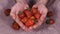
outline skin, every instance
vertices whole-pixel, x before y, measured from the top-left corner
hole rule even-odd
[[[38,10],[42,15],[40,19],[39,19],[37,24],[32,26],[32,27],[27,28],[24,24],[23,26],[23,23],[19,20],[18,15],[17,15],[19,11],[23,11],[24,10],[28,8],[26,7],[29,7],[27,3],[26,4],[27,0],[19,0],[21,1],[17,0],[17,2],[11,9],[10,17],[11,15],[12,17],[19,25],[23,30],[28,31],[32,30],[34,27],[34,29],[41,25],[43,22],[47,14],[48,10],[46,6],[45,6],[47,2],[47,0],[43,1],[44,0],[39,0],[39,3],[38,0],[37,1],[35,5],[32,6],[38,8]],[[40,2],[41,1],[43,2]]]
[[[29,28],[33,29],[34,28],[35,29],[42,24],[47,14],[48,10],[45,5],[42,4],[37,6],[36,5],[32,6],[38,8],[39,13],[41,13],[41,15],[40,19],[39,19],[37,24]]]
[[[22,11],[27,8],[26,7],[29,7],[26,4],[20,3],[19,2],[15,4],[14,6],[11,8],[11,12],[10,15],[19,25],[23,30],[27,31],[27,27],[20,20],[18,16],[18,13],[19,11]],[[22,5],[21,4],[22,4]],[[21,6],[21,7],[20,7]]]

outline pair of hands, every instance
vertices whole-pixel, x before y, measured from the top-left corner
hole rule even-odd
[[[36,4],[32,6],[39,9],[38,10],[42,15],[40,19],[39,19],[37,24],[33,25],[33,26],[28,28],[19,20],[18,13],[20,11],[22,11],[28,8],[26,7],[29,7],[28,4],[20,3],[16,3],[11,9],[10,17],[11,15],[12,17],[19,25],[23,30],[28,31],[34,29],[35,29],[42,24],[46,16],[48,10],[45,5],[41,4]]]

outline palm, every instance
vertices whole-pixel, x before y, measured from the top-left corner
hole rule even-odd
[[[13,19],[17,22],[22,29],[27,30],[27,29],[24,25],[20,20],[18,16],[18,12],[20,11],[24,11],[22,10],[26,9],[27,6],[25,5],[24,7],[24,4],[17,3],[12,7],[11,11],[10,15],[11,15]]]
[[[38,6],[38,11],[40,12],[42,16],[41,17],[38,21],[38,24],[37,22],[35,26],[34,24],[33,28],[32,26],[31,29],[34,28],[36,28],[42,24],[46,16],[48,9],[43,5],[34,6],[36,5],[32,6],[37,8]]]

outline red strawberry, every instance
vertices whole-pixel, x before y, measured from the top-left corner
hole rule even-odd
[[[40,13],[36,13],[34,14],[35,18],[39,19],[41,16],[41,14]]]
[[[32,10],[33,14],[34,13],[38,12],[38,9],[33,7]]]
[[[31,11],[26,9],[24,12],[27,17],[30,18],[32,15]]]
[[[12,24],[13,29],[17,30],[21,27],[14,21],[13,26]]]
[[[49,24],[54,24],[54,20],[52,19],[50,19]]]
[[[9,16],[10,14],[11,9],[5,9],[4,12],[6,16]]]
[[[25,15],[23,14],[25,13],[19,12],[18,16],[20,19],[24,18]]]
[[[47,13],[47,17],[49,17],[53,16],[53,12],[51,11]]]
[[[24,24],[28,27],[35,25],[34,24],[34,20],[30,19]]]
[[[45,22],[48,24],[54,24],[55,21],[52,19],[50,19]]]
[[[26,23],[28,19],[28,18],[24,17],[24,18],[20,20],[24,23]]]

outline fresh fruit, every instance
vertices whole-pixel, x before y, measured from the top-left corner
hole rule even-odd
[[[54,20],[52,19],[50,19],[45,22],[48,24],[54,24]]]
[[[12,28],[16,30],[19,30],[20,26],[14,21],[13,25],[12,23]]]
[[[11,9],[5,9],[4,12],[6,16],[9,16],[10,14]]]
[[[50,19],[49,24],[54,24],[54,20],[52,19]]]
[[[20,20],[24,23],[26,23],[28,19],[29,18],[25,17],[24,18]]]
[[[22,18],[19,20],[23,22],[22,23],[28,27],[33,26],[37,21],[38,23],[38,19],[42,16],[41,15],[38,11],[37,8],[32,8],[32,11],[29,9],[24,10],[23,12],[19,12],[18,15],[19,18]]]
[[[18,16],[20,19],[24,18],[25,15],[23,14],[25,13],[19,12]]]
[[[49,17],[53,16],[53,12],[51,11],[47,13],[47,17]]]
[[[35,19],[35,17],[33,16],[31,16],[30,19]]]
[[[39,19],[41,16],[41,14],[40,13],[36,13],[34,14],[35,18]]]
[[[31,11],[29,10],[25,10],[24,12],[27,17],[30,18],[32,15]]]
[[[34,24],[34,20],[30,19],[24,24],[28,27],[35,25]]]
[[[38,9],[33,7],[32,10],[33,14],[34,13],[38,12]]]

